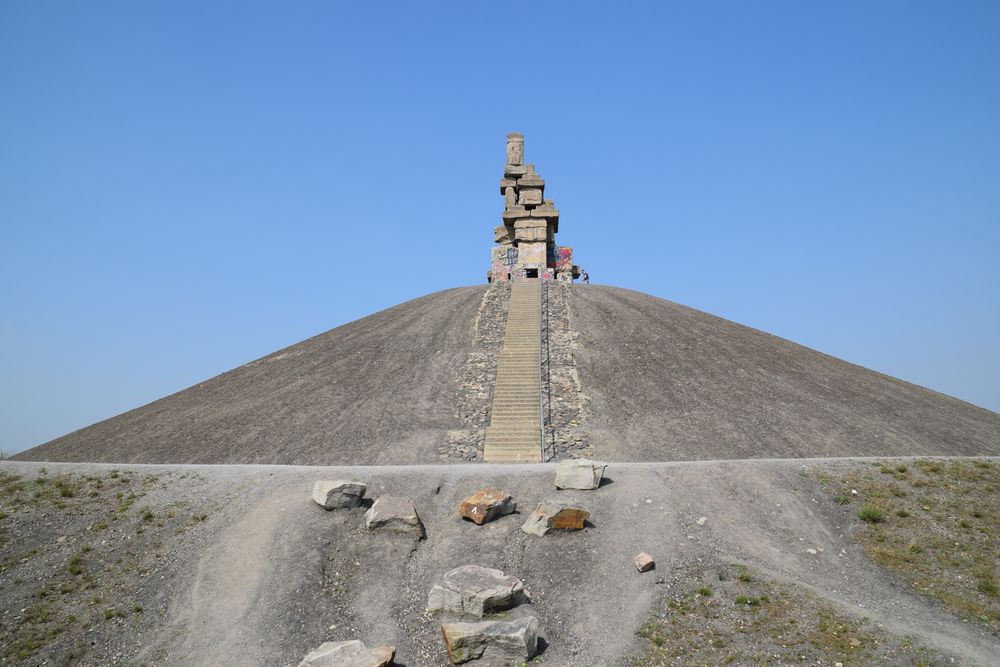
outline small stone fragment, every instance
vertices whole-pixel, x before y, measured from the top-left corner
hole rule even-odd
[[[478,491],[460,503],[459,513],[464,517],[480,525],[497,517],[511,513],[516,509],[516,505],[509,494],[494,488],[487,488]]]
[[[363,482],[338,480],[333,481],[321,480],[315,482],[312,491],[312,496],[315,502],[325,509],[329,510],[343,508],[351,508],[360,506],[366,491],[366,486]]]
[[[590,514],[588,510],[578,505],[556,501],[543,501],[529,517],[521,529],[526,533],[542,537],[551,530],[580,530],[584,528],[584,523]]]
[[[635,557],[633,562],[638,572],[642,573],[651,570],[655,565],[655,561],[648,553],[642,552]]]
[[[466,565],[450,570],[437,582],[429,593],[427,611],[443,611],[461,614],[468,614],[481,617],[485,614],[510,609],[528,600],[523,584],[518,578],[505,574],[499,570],[473,565]]]
[[[365,514],[366,527],[370,530],[385,530],[415,533],[422,537],[424,533],[423,525],[416,511],[413,501],[406,497],[382,496],[376,500],[372,507]]]
[[[441,625],[441,630],[451,664],[455,665],[473,660],[494,658],[502,660],[519,662],[532,658],[537,651],[537,640],[538,620],[533,617],[526,617],[513,621],[484,621],[469,623],[446,623]]]
[[[608,464],[584,459],[570,459],[559,462],[556,467],[555,485],[557,489],[569,489],[590,490],[598,488]]]
[[[299,663],[299,667],[386,667],[392,664],[395,653],[395,646],[387,646],[371,649],[366,648],[363,643],[357,640],[326,642],[310,653]]]

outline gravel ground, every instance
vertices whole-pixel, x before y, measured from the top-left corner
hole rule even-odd
[[[0,562],[8,564],[0,574],[4,644],[24,626],[46,627],[47,620],[15,618],[41,603],[38,593],[72,575],[67,571],[85,543],[93,547],[80,561],[103,593],[48,593],[56,618],[77,617],[22,664],[57,664],[79,650],[83,664],[246,665],[292,665],[323,640],[357,638],[370,645],[395,643],[400,666],[445,665],[437,618],[424,614],[425,599],[437,576],[467,562],[496,567],[523,580],[533,600],[519,612],[538,616],[545,645],[537,665],[625,665],[650,648],[637,634],[670,593],[701,568],[742,562],[758,576],[815,597],[847,618],[867,619],[873,630],[900,637],[917,636],[935,655],[952,656],[962,664],[995,665],[1000,640],[990,626],[968,622],[874,564],[852,536],[863,527],[858,517],[831,502],[818,472],[841,477],[871,468],[871,460],[808,460],[720,461],[610,465],[605,485],[592,492],[554,490],[552,465],[487,465],[343,467],[44,464],[47,478],[81,479],[81,493],[65,498],[58,494],[3,511]],[[384,494],[412,496],[427,528],[427,539],[365,532],[362,509],[324,512],[309,499],[313,480],[354,477],[367,482],[371,499]],[[576,498],[592,510],[591,524],[585,531],[540,538],[525,535],[519,527],[535,504],[547,497]],[[512,493],[520,512],[480,527],[457,517],[458,501],[487,484]],[[30,490],[43,464],[4,462],[0,471],[19,476]],[[122,513],[113,480],[123,475],[138,496]],[[656,570],[638,575],[630,561],[641,550],[657,559]],[[97,496],[90,496],[84,475],[104,480]],[[115,559],[130,552],[138,563],[126,572]],[[93,615],[82,611],[93,594],[103,596]],[[126,615],[104,618],[103,609],[114,607]],[[106,516],[122,515],[112,528]],[[25,560],[18,556],[32,549],[39,551]]]

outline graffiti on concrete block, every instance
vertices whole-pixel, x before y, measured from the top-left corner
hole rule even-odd
[[[519,247],[519,255],[520,265],[532,268],[545,268],[546,264],[546,257],[545,244],[541,243],[522,243]]]

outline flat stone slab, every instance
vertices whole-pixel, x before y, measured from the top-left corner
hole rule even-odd
[[[521,529],[526,533],[543,537],[551,530],[580,530],[584,528],[584,524],[590,514],[588,510],[577,504],[551,500],[540,503],[534,512],[529,517]]]
[[[345,508],[359,507],[366,492],[366,484],[356,481],[336,480],[332,481],[321,480],[314,483],[312,491],[312,499],[326,510]]]
[[[446,623],[441,625],[442,636],[446,646],[450,662],[454,665],[480,659],[498,659],[518,663],[534,656],[537,651],[537,642],[538,620],[533,617],[526,617],[512,621],[484,621],[469,623]]]
[[[529,600],[521,581],[514,576],[506,575],[501,571],[476,565],[465,565],[448,571],[429,593],[427,611],[442,611],[465,615],[466,614],[482,617],[486,614],[510,609]]]
[[[409,497],[382,496],[376,500],[372,507],[365,514],[366,527],[370,530],[382,530],[413,533],[422,537],[424,533],[424,527],[416,511],[413,501]]]
[[[503,491],[493,488],[486,488],[478,491],[471,496],[461,501],[459,509],[460,515],[480,525],[497,517],[515,512],[516,504],[510,495]]]
[[[608,464],[586,459],[571,459],[559,462],[556,467],[555,485],[557,489],[567,489],[590,490],[598,488]]]
[[[299,667],[386,667],[392,664],[395,654],[395,646],[386,646],[370,649],[366,648],[363,643],[357,640],[326,642],[310,653],[299,663]]]

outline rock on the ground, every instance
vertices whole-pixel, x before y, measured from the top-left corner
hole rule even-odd
[[[395,653],[395,646],[386,646],[370,649],[366,648],[364,644],[357,640],[326,642],[310,653],[299,663],[299,667],[386,667],[392,664]]]
[[[521,529],[526,533],[536,535],[541,537],[551,530],[580,530],[584,528],[584,523],[590,514],[588,510],[577,504],[551,500],[540,503],[534,512],[529,517]]]
[[[570,489],[589,490],[598,488],[608,464],[584,459],[571,459],[562,461],[556,465],[556,472],[555,485],[557,489]]]
[[[329,510],[343,508],[351,508],[360,506],[367,488],[364,483],[355,481],[336,480],[332,481],[321,480],[314,483],[312,491],[313,500],[323,508]]]
[[[528,597],[520,580],[514,576],[505,575],[502,571],[475,565],[465,565],[448,571],[429,593],[427,611],[444,611],[481,617],[485,614],[510,609],[526,601]]]
[[[383,496],[378,498],[365,515],[366,527],[370,530],[385,530],[414,533],[423,536],[424,532],[424,527],[416,511],[413,501],[407,497]]]
[[[464,517],[480,525],[497,517],[511,513],[516,509],[516,505],[510,495],[500,490],[493,488],[486,488],[461,501],[459,513]]]
[[[656,565],[654,560],[647,552],[642,552],[635,557],[633,562],[638,572],[642,573],[650,570]]]
[[[526,617],[512,621],[484,621],[469,623],[446,623],[441,625],[442,636],[447,648],[449,659],[452,664],[461,664],[472,660],[493,658],[512,661],[524,661],[534,656],[537,650],[537,642],[538,620],[533,617]]]

